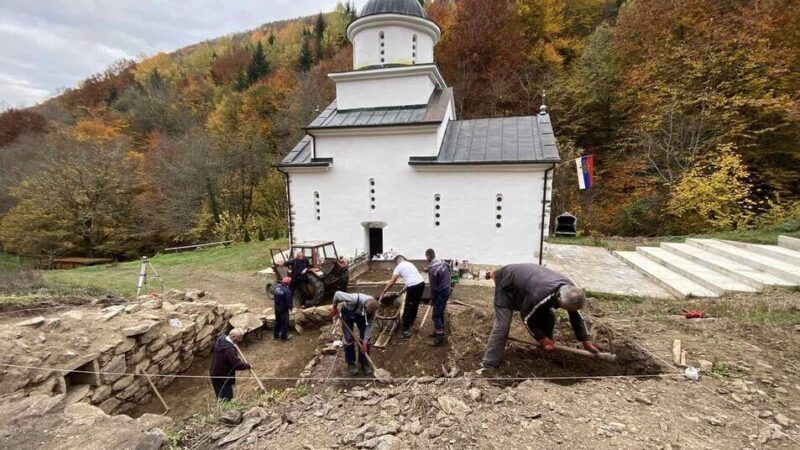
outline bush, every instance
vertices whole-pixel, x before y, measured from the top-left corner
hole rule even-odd
[[[245,229],[244,234],[243,241],[246,243],[248,243],[252,241],[252,239],[249,230]]]
[[[258,229],[257,240],[261,242],[265,241],[265,235],[264,231],[263,226],[259,225]]]

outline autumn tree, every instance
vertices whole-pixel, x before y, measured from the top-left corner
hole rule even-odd
[[[109,140],[78,140],[67,131],[50,134],[41,170],[21,183],[13,192],[19,203],[5,215],[0,226],[0,238],[11,251],[31,255],[43,252],[79,253],[87,256],[108,255],[123,247],[130,234],[131,204],[136,184],[132,178],[134,171],[129,157],[130,143],[124,138]]]
[[[0,148],[12,142],[25,133],[36,133],[45,131],[47,124],[46,119],[41,115],[33,111],[16,109],[10,109],[0,113]]]

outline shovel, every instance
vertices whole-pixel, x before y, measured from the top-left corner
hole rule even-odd
[[[367,361],[373,370],[373,374],[376,379],[380,382],[384,384],[389,384],[392,380],[392,375],[388,370],[379,368],[376,366],[369,355],[361,350],[362,348],[362,341],[358,338],[354,334],[352,329],[343,321],[341,321],[342,325],[351,333],[351,336],[358,348],[360,353]]]

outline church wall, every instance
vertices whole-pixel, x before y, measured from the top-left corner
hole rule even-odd
[[[388,78],[382,78],[362,80],[339,80],[336,84],[338,109],[343,110],[366,108],[408,106],[415,105],[427,105],[436,86],[428,74],[417,74],[417,75]]]
[[[395,25],[377,25],[360,31],[354,37],[354,69],[356,70],[366,67],[382,65],[402,64],[406,65],[417,64],[430,64],[434,62],[434,39],[428,32]],[[416,35],[416,42],[413,40]]]
[[[423,149],[432,147],[438,139],[436,131],[422,134],[388,135],[352,137],[317,137],[317,153],[334,156],[334,163],[328,172],[292,173],[290,186],[295,218],[294,231],[296,241],[326,239],[335,241],[340,254],[350,256],[365,251],[367,238],[363,223],[384,224],[384,250],[394,249],[413,259],[423,259],[425,249],[432,247],[443,257],[488,264],[534,261],[538,259],[544,168],[523,172],[512,166],[505,169],[488,169],[477,166],[470,172],[438,172],[420,171],[408,165],[408,156],[429,153]],[[440,195],[439,226],[436,226],[435,197]],[[371,194],[370,179],[375,181],[374,203]],[[497,205],[502,206],[501,219],[497,219]],[[318,197],[320,203],[318,215],[315,204]],[[503,197],[498,204],[497,193]]]

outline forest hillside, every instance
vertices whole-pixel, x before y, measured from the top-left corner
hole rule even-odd
[[[435,56],[446,80],[454,89],[460,118],[535,114],[546,102],[556,129],[563,160],[594,154],[597,186],[590,191],[578,191],[574,166],[558,168],[553,212],[570,211],[580,217],[583,231],[611,235],[669,235],[800,223],[800,2],[789,0],[462,0],[425,2],[429,17],[444,29]],[[287,235],[285,178],[272,167],[303,136],[303,129],[335,96],[328,72],[350,70],[352,50],[344,32],[357,13],[352,4],[341,2],[334,10],[314,16],[266,24],[258,28],[135,61],[123,60],[36,107],[0,113],[0,251],[41,258],[68,255],[131,257],[166,246],[220,239],[254,240]]]

